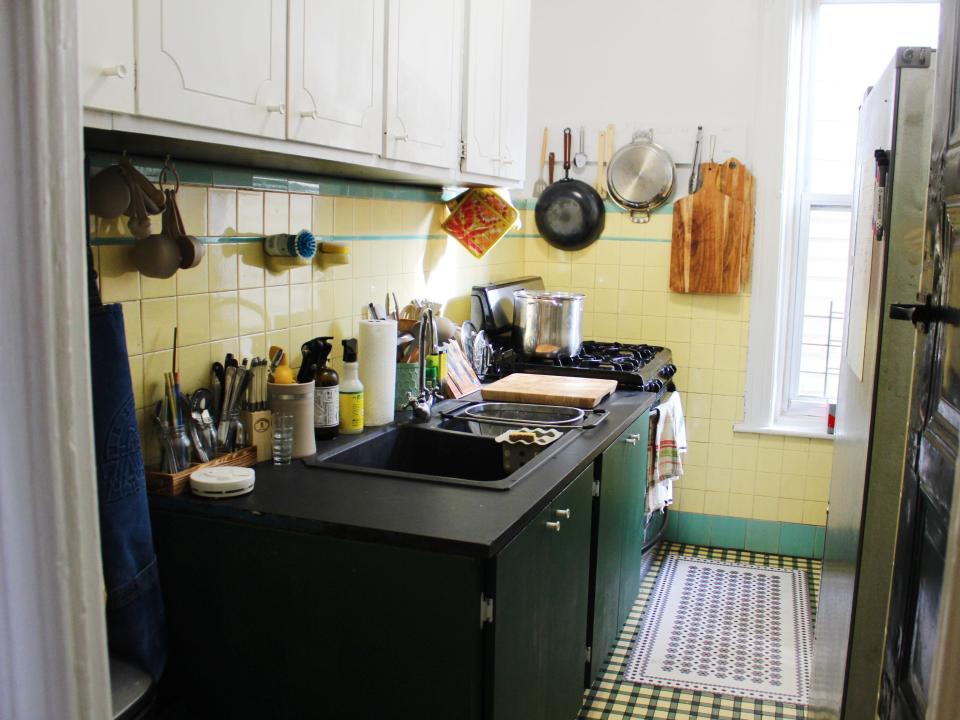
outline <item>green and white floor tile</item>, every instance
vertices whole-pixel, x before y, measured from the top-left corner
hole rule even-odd
[[[639,628],[647,602],[653,588],[664,555],[670,553],[691,557],[722,561],[801,570],[806,572],[810,598],[811,618],[815,617],[822,564],[817,560],[760,553],[748,551],[664,543],[643,583],[626,625],[602,674],[587,692],[580,716],[581,720],[655,719],[660,720],[799,720],[807,717],[804,706],[736,696],[625,682],[623,675],[635,634]]]

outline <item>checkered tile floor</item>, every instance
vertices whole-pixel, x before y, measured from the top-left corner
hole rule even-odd
[[[623,682],[623,674],[634,636],[639,627],[648,598],[653,588],[663,555],[667,553],[722,561],[806,570],[810,596],[811,617],[815,617],[821,570],[821,561],[742,551],[663,543],[659,554],[641,586],[637,599],[605,669],[586,694],[580,720],[654,719],[659,720],[711,720],[715,719],[746,720],[798,720],[807,718],[804,706],[734,696]]]

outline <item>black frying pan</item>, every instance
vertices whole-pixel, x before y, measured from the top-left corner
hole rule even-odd
[[[563,250],[573,251],[586,247],[596,240],[603,231],[605,222],[605,210],[602,199],[593,187],[581,181],[570,178],[572,134],[570,128],[564,128],[564,178],[548,186],[539,197],[535,209],[535,221],[540,234],[553,246]]]

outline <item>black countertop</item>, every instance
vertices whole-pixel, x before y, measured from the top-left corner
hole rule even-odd
[[[175,497],[150,496],[152,512],[174,512],[316,534],[487,558],[496,554],[544,507],[657,400],[653,393],[621,390],[600,405],[609,414],[598,427],[577,432],[577,436],[523,480],[506,491],[309,467],[299,460],[285,467],[264,463],[256,466],[256,489],[243,497],[213,500],[186,493]],[[358,435],[340,437],[319,446],[324,453],[336,446],[355,442]],[[458,405],[454,400],[435,405],[435,412]],[[373,428],[363,432],[370,435],[384,430]]]

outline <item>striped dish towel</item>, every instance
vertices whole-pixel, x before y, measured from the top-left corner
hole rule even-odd
[[[672,483],[683,475],[681,454],[687,451],[687,443],[684,418],[679,394],[675,392],[657,408],[659,414],[651,420],[648,447],[647,512],[660,510],[673,503]]]

